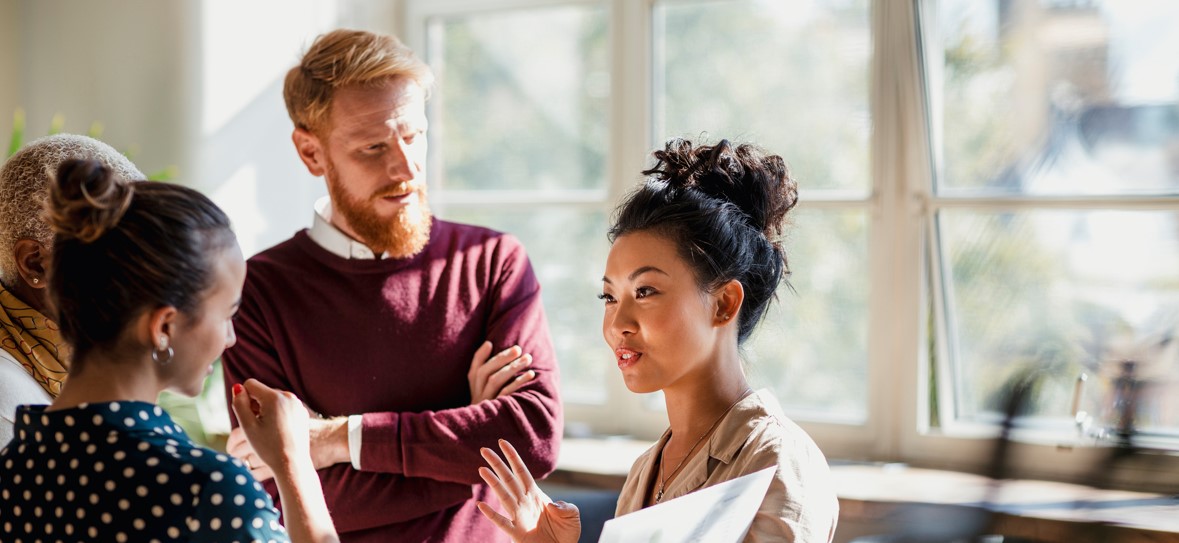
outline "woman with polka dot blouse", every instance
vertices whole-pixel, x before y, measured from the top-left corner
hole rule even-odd
[[[96,161],[68,161],[61,166],[51,191],[49,210],[56,248],[49,272],[49,295],[64,337],[75,352],[68,382],[51,406],[20,406],[13,439],[0,452],[0,541],[220,541],[337,541],[307,447],[307,413],[298,399],[253,380],[234,386],[233,406],[254,450],[268,466],[274,466],[288,526],[284,528],[267,493],[238,459],[195,445],[154,401],[165,388],[191,395],[199,393],[214,360],[235,341],[231,319],[238,306],[246,267],[225,214],[197,191],[171,184],[121,181]]]

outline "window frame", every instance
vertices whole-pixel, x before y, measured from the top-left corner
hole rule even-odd
[[[952,402],[944,402],[937,411],[937,427],[931,427],[931,391],[919,384],[930,382],[930,372],[935,370],[938,395],[951,398],[956,385],[952,378],[952,322],[946,313],[948,309],[945,277],[949,272],[940,252],[938,221],[940,211],[955,209],[986,211],[1049,210],[1179,210],[1179,196],[1104,196],[1004,195],[1000,196],[938,195],[934,192],[935,180],[942,175],[941,123],[936,120],[943,108],[940,86],[943,50],[938,20],[937,0],[917,0],[912,3],[913,48],[922,59],[917,68],[921,78],[913,82],[928,107],[914,107],[915,121],[924,125],[925,140],[906,139],[910,145],[923,145],[928,158],[926,172],[912,172],[922,179],[912,190],[912,197],[919,202],[924,239],[922,245],[922,288],[929,298],[923,301],[919,323],[932,318],[936,354],[932,361],[928,351],[916,353],[917,387],[910,390],[917,402],[909,402],[905,409],[914,409],[915,424],[897,427],[902,442],[899,448],[902,460],[926,466],[980,472],[994,464],[994,438],[1000,433],[997,425],[955,420]],[[1109,463],[1112,443],[1098,443],[1078,438],[1069,424],[1058,430],[1014,429],[1012,447],[1008,453],[1008,476],[1054,479],[1083,482],[1091,480],[1094,467]],[[1135,466],[1109,474],[1110,483],[1162,490],[1175,483],[1174,469],[1179,468],[1179,451],[1149,453],[1150,466]],[[928,332],[920,332],[918,347],[929,344]]]
[[[869,95],[872,120],[870,190],[864,197],[803,192],[800,209],[865,209],[869,220],[868,247],[869,277],[867,366],[868,396],[864,422],[855,424],[796,419],[831,459],[901,462],[981,473],[990,465],[996,426],[957,424],[941,408],[937,427],[930,425],[932,364],[936,364],[936,388],[951,391],[944,294],[939,264],[936,216],[941,209],[1084,208],[1179,209],[1179,197],[938,197],[933,189],[940,162],[940,126],[931,118],[940,111],[940,91],[926,80],[939,81],[942,64],[940,37],[935,24],[923,25],[922,21],[937,21],[937,0],[913,0],[906,2],[871,2],[872,53]],[[557,204],[590,207],[607,212],[639,180],[655,142],[653,16],[655,5],[661,2],[691,2],[699,0],[403,0],[399,29],[407,44],[424,56],[428,48],[426,26],[432,17],[575,5],[604,7],[607,13],[610,68],[610,104],[606,191],[593,194],[529,194],[525,191],[479,191],[477,195],[436,190],[431,193],[440,206],[531,205]],[[624,434],[654,440],[667,426],[666,414],[649,408],[647,396],[630,393],[620,379],[609,378],[604,405],[565,404],[566,420],[586,424],[598,435]],[[1018,433],[1010,464],[1013,475],[1082,481],[1090,468],[1109,454],[1104,447],[1061,447],[1052,436]],[[1159,468],[1133,471],[1125,479],[1132,482],[1157,481],[1160,472],[1179,473],[1179,455],[1160,455]],[[440,165],[430,163],[432,189]],[[931,360],[929,348],[931,338],[938,351]]]

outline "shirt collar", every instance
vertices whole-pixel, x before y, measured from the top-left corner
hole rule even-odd
[[[766,418],[786,419],[776,399],[768,389],[759,389],[740,400],[724,417],[708,441],[708,455],[726,464],[730,464],[744,445],[752,431],[758,426],[765,423]]]
[[[71,426],[75,431],[64,434],[58,432],[53,435],[57,443],[77,439],[79,430],[87,428],[102,428],[133,433],[148,432],[178,439],[188,439],[182,428],[176,424],[162,408],[157,405],[145,402],[128,400],[111,402],[83,403],[74,407],[53,411],[47,411],[48,405],[22,405],[17,408],[17,419],[14,429],[20,439],[26,439],[29,432],[37,435],[36,441],[41,441],[40,433]],[[45,437],[46,442],[51,438]]]
[[[308,234],[313,241],[329,252],[345,259],[370,260],[382,259],[388,257],[387,253],[376,255],[372,250],[362,243],[353,239],[331,223],[332,208],[329,196],[323,196],[316,201],[313,222]]]

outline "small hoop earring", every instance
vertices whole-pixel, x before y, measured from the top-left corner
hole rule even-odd
[[[153,362],[163,365],[167,365],[172,362],[174,355],[173,347],[169,346],[164,350],[159,350],[153,349],[151,355]],[[160,355],[161,352],[166,353],[166,357],[161,360]]]

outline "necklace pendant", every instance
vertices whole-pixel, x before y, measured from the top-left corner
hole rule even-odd
[[[658,502],[656,503],[661,502],[662,497],[664,492],[663,493],[663,489],[660,489],[657,493],[655,501]]]

